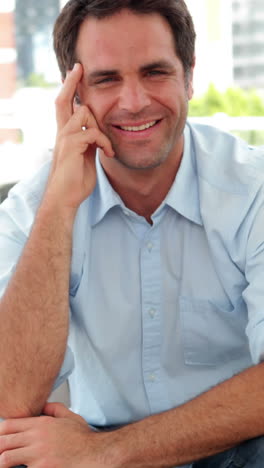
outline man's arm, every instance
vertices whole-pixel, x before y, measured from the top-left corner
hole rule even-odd
[[[57,468],[85,468],[89,466],[96,468],[159,468],[179,466],[196,461],[225,450],[244,441],[264,434],[264,364],[259,364],[224,382],[182,406],[148,418],[112,432],[93,433],[84,420],[61,405],[55,403],[46,405],[44,411],[45,417],[10,420],[0,424],[0,465],[4,468],[21,464],[36,466],[40,459],[44,466],[52,466],[56,462]]]
[[[40,413],[50,393],[53,383],[62,363],[64,355],[68,333],[68,322],[69,308],[68,304],[69,278],[69,269],[71,254],[71,229],[67,222],[58,208],[44,202],[40,208],[30,236],[12,279],[0,303],[0,353],[1,357],[0,372],[0,417],[4,418],[17,417],[23,417]]]
[[[112,453],[115,467],[120,466],[129,468],[152,467],[164,467],[177,466],[207,457],[232,447],[241,442],[264,434],[264,364],[259,364],[220,384],[189,402],[175,409],[145,419],[139,422],[127,426],[111,434],[113,438]]]
[[[24,417],[40,414],[50,392],[54,381],[63,361],[68,333],[69,295],[69,282],[73,226],[76,213],[82,201],[90,195],[96,183],[95,158],[95,145],[105,149],[106,154],[113,155],[110,141],[98,130],[94,118],[86,107],[72,108],[77,86],[82,76],[82,68],[79,64],[67,77],[61,93],[57,100],[57,111],[58,133],[53,162],[46,190],[35,220],[30,236],[19,261],[15,272],[0,303],[0,354],[1,358],[0,371],[0,417],[5,418]],[[83,132],[82,128],[89,126],[89,130]]]

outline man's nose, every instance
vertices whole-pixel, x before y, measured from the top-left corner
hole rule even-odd
[[[119,96],[119,107],[121,110],[125,110],[132,113],[138,113],[151,104],[151,100],[149,95],[143,84],[139,81],[131,81],[127,82],[124,82],[122,85]]]

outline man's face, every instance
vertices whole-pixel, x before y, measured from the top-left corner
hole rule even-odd
[[[169,25],[159,14],[137,15],[128,10],[122,10],[121,12],[105,19],[88,18],[81,26],[76,49],[78,60],[83,64],[84,72],[82,80],[78,87],[78,93],[82,103],[88,106],[96,118],[99,127],[111,140],[116,160],[126,167],[133,169],[147,169],[157,167],[167,160],[177,156],[183,145],[182,133],[185,123],[188,107],[188,101],[192,95],[192,72],[187,84],[182,64],[176,54],[172,33]]]

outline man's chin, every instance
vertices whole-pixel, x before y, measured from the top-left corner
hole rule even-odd
[[[127,169],[141,171],[154,169],[158,167],[163,163],[166,158],[166,156],[160,156],[156,158],[153,158],[153,154],[151,157],[147,157],[143,155],[139,159],[139,157],[123,155],[116,153],[115,156],[116,161],[121,165]]]

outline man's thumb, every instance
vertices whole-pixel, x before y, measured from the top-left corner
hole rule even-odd
[[[43,410],[43,414],[49,416],[57,418],[66,418],[75,419],[75,420],[80,422],[84,422],[83,418],[75,413],[69,410],[64,404],[57,402],[55,403],[46,403]]]

